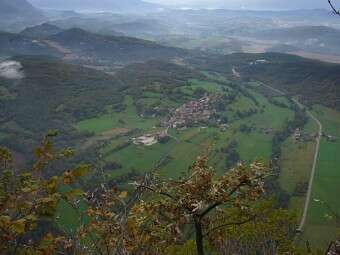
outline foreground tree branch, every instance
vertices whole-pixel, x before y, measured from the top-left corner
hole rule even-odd
[[[258,162],[248,165],[240,164],[226,173],[222,176],[218,176],[213,168],[207,166],[207,158],[199,158],[193,165],[191,169],[190,177],[184,181],[174,181],[160,182],[155,185],[147,185],[143,184],[137,185],[137,189],[145,190],[151,192],[150,196],[159,194],[164,198],[148,204],[144,203],[140,204],[138,210],[145,212],[153,212],[142,217],[143,219],[147,219],[143,225],[152,222],[156,222],[156,229],[159,226],[167,232],[173,234],[162,239],[173,242],[181,239],[181,229],[184,225],[193,224],[193,228],[195,232],[196,251],[198,255],[205,255],[204,241],[213,230],[210,226],[219,226],[214,229],[218,230],[224,227],[241,225],[249,222],[250,219],[243,221],[228,220],[228,216],[220,206],[223,208],[236,208],[240,212],[246,212],[253,202],[260,198],[264,191],[264,181],[268,175],[268,169]],[[222,226],[216,216],[221,216],[224,222],[230,222]],[[176,222],[169,222],[168,219],[176,219]],[[155,228],[154,224],[149,226]]]
[[[334,14],[339,15],[340,15],[340,10],[337,10],[335,6],[333,4],[331,0],[328,0],[328,2],[332,9]]]
[[[250,222],[256,219],[257,215],[253,215],[253,216],[249,218],[242,221],[234,222],[229,222],[215,227],[211,229],[206,233],[205,232],[204,237],[209,236],[210,234],[215,232],[215,231],[220,229],[223,228],[230,226],[239,226]]]

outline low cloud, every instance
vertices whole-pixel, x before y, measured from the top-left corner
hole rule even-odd
[[[6,78],[9,79],[23,79],[25,76],[23,69],[23,67],[21,63],[17,61],[2,61],[4,62],[0,62],[0,77]]]

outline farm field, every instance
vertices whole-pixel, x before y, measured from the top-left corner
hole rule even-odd
[[[315,150],[315,140],[303,141],[297,141],[291,136],[286,140],[282,146],[282,153],[280,161],[281,171],[279,181],[281,188],[288,193],[291,197],[289,204],[289,209],[296,211],[298,218],[302,217],[306,193],[312,167],[314,154]],[[305,127],[302,131],[302,133],[307,134],[314,134],[317,132],[317,128],[314,123],[310,118]]]
[[[92,132],[97,135],[114,128],[132,128],[130,127],[136,128],[147,129],[153,127],[158,121],[154,119],[141,118],[137,113],[133,105],[133,101],[131,97],[127,96],[125,100],[126,109],[121,113],[117,113],[108,110],[109,113],[95,118],[82,121],[77,124],[78,131],[85,131]]]
[[[151,146],[137,145],[131,142],[131,138],[147,133],[151,134],[163,129],[155,126],[160,122],[162,118],[148,118],[139,116],[131,98],[127,96],[125,100],[127,106],[125,111],[121,113],[112,113],[78,123],[78,130],[92,132],[97,135],[119,128],[125,128],[129,130],[139,129],[137,131],[124,136],[113,137],[102,146],[102,153],[105,161],[108,165],[117,164],[119,168],[107,172],[111,179],[132,172],[144,173],[148,171],[157,170],[163,177],[175,178],[186,172],[194,160],[200,155],[208,156],[212,164],[221,172],[225,171],[225,164],[226,158],[223,151],[231,142],[235,142],[240,159],[247,162],[257,159],[268,164],[271,154],[273,132],[265,134],[264,129],[269,128],[274,132],[282,129],[285,121],[293,117],[293,111],[287,108],[283,108],[272,104],[261,94],[251,89],[247,89],[252,99],[240,93],[236,96],[235,100],[226,106],[226,110],[222,114],[228,117],[229,121],[228,128],[215,127],[202,125],[185,129],[169,129],[170,140],[165,143],[158,143]],[[181,88],[181,92],[184,98],[193,97],[196,89],[203,89],[209,93],[231,93],[235,90],[222,83],[197,80],[191,80],[189,85]],[[139,101],[159,100],[161,96],[155,92],[146,91]],[[255,112],[244,117],[238,117],[236,112],[245,112],[253,110]],[[253,131],[245,132],[240,131],[240,127],[245,125],[251,126]],[[168,99],[170,107],[181,105]],[[124,118],[124,123],[118,119]],[[215,77],[210,74],[210,78]]]
[[[336,141],[331,141],[323,136],[320,147],[320,153],[318,162],[316,172],[312,196],[312,200],[309,211],[305,231],[303,238],[310,240],[314,243],[320,244],[320,247],[326,247],[329,240],[333,240],[336,236],[337,232],[336,228],[339,227],[334,216],[340,212],[340,201],[338,196],[339,192],[338,192],[340,180],[340,159],[339,155],[340,147],[340,114],[333,110],[320,106],[313,107],[313,112],[322,123],[325,135],[330,135],[334,137]]]

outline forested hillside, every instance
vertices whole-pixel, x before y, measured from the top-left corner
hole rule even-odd
[[[56,26],[52,25],[48,23],[43,23],[43,24],[31,27],[28,27],[21,31],[20,34],[27,37],[39,39],[54,35],[58,33],[62,32],[62,29]]]
[[[32,6],[28,1],[24,0],[2,0],[0,3],[0,14],[1,19],[6,18],[13,18],[13,19],[25,17],[38,19],[43,17],[43,16],[42,12]]]
[[[158,58],[165,59],[177,57],[185,57],[185,51],[180,49],[161,46],[155,43],[134,38],[126,37],[121,37],[100,35],[92,33],[79,29],[70,29],[49,37],[48,40],[55,42],[69,50],[75,55],[79,55],[80,58],[84,59],[88,58],[90,61],[115,62],[121,63],[138,62]]]
[[[34,41],[31,37],[27,37],[23,35],[19,34],[9,33],[0,31],[0,55],[10,56],[15,55],[39,55],[56,56],[61,57],[62,55],[61,53],[45,44],[37,41]]]
[[[44,57],[22,56],[13,59],[21,64],[25,77],[20,80],[11,80],[0,77],[0,103],[2,111],[0,113],[1,131],[9,135],[3,142],[21,151],[27,153],[26,149],[33,145],[40,137],[50,129],[59,129],[63,135],[74,137],[67,142],[71,144],[79,142],[74,125],[78,121],[95,117],[106,112],[107,106],[118,112],[124,110],[124,95],[137,93],[139,87],[155,83],[162,85],[181,86],[189,78],[199,77],[199,74],[186,68],[165,62],[152,62],[144,64],[138,64],[139,75],[136,71],[136,65],[128,66],[115,76],[79,66],[67,64],[55,59]]]
[[[292,95],[296,95],[300,97],[302,102],[310,105],[315,104],[321,104],[335,109],[340,110],[340,66],[336,64],[331,64],[312,60],[308,60],[297,56],[274,53],[268,53],[264,54],[234,54],[221,57],[212,58],[206,63],[200,61],[198,65],[202,65],[212,71],[216,71],[231,75],[233,69],[239,72],[242,78],[248,80],[256,80],[261,81],[270,85],[281,89]]]
[[[185,50],[177,48],[162,46],[153,42],[136,38],[123,36],[112,36],[93,33],[77,28],[63,30],[55,26],[47,24],[41,25],[25,29],[19,34],[0,32],[0,55],[10,56],[21,55],[41,55],[57,57],[66,61],[99,68],[100,69],[104,68],[121,67],[130,63],[143,62],[154,59],[170,60],[186,58],[190,53]]]

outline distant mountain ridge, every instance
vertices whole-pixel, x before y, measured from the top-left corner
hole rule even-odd
[[[86,59],[89,61],[107,63],[119,63],[124,64],[136,62],[143,62],[154,59],[169,59],[179,57],[183,57],[186,55],[186,51],[181,49],[162,46],[153,42],[131,37],[115,36],[109,36],[92,33],[78,28],[73,28],[51,36],[47,38],[50,41],[55,43],[71,51],[75,55],[81,56],[82,59]]]
[[[312,38],[324,38],[325,40],[339,38],[340,30],[331,27],[325,26],[298,26],[296,27],[286,28],[266,30],[258,33],[258,36],[260,36],[264,39],[274,39],[287,41],[288,40],[304,40]]]
[[[89,0],[57,0],[59,1],[51,0],[29,0],[33,5],[40,8],[44,8],[64,10],[89,11],[87,10],[98,11],[126,12],[151,11],[156,11],[159,7],[157,5],[145,2],[141,0],[103,0],[99,1]]]
[[[28,1],[24,0],[0,0],[0,30],[6,29],[7,31],[14,30],[18,27],[22,26],[22,27],[36,24],[43,21],[45,18],[43,12],[39,10],[32,6]]]
[[[43,23],[43,24],[37,26],[29,27],[20,32],[20,34],[28,37],[37,38],[41,38],[51,36],[55,34],[59,33],[63,31],[62,29],[58,27],[47,23]]]
[[[340,55],[340,30],[331,27],[325,26],[299,26],[297,27],[265,30],[260,32],[256,33],[255,37],[259,39],[272,40],[281,41],[279,42],[284,43],[288,46],[292,46],[298,49],[305,50],[311,52]]]
[[[186,50],[170,47],[162,46],[153,42],[132,37],[120,36],[110,36],[92,33],[78,28],[63,30],[53,25],[44,24],[38,26],[25,29],[19,34],[0,32],[0,54],[12,56],[19,55],[42,55],[58,57],[70,62],[86,65],[101,66],[109,66],[116,65],[123,66],[127,64],[144,62],[155,59],[168,60],[179,58],[184,58],[189,54]]]
[[[45,44],[34,39],[20,34],[9,33],[0,31],[0,55],[8,55],[12,56],[19,55],[38,55],[57,56],[61,57],[61,54],[59,52]]]
[[[0,3],[0,14],[2,17],[6,16],[23,15],[27,16],[28,15],[32,16],[35,15],[42,15],[42,13],[38,10],[31,5],[33,4],[31,4],[25,0],[1,0]]]

